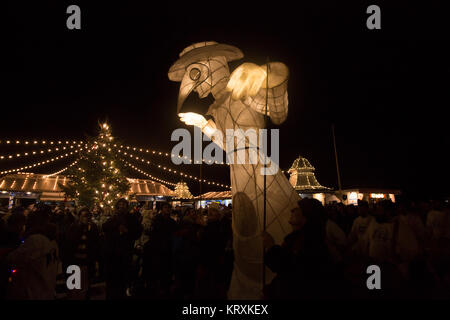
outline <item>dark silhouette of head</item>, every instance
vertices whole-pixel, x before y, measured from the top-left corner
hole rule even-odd
[[[118,213],[127,213],[129,209],[129,205],[128,201],[124,198],[121,198],[116,202],[115,207],[115,211]]]
[[[306,221],[303,227],[304,234],[305,240],[305,245],[311,247],[321,246],[324,244],[325,236],[325,227],[327,218],[325,210],[321,202],[316,199],[305,198],[299,201],[298,204],[303,216],[305,217]]]

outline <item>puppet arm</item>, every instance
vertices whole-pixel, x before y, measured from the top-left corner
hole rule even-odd
[[[225,150],[223,143],[223,136],[220,130],[218,130],[216,124],[212,119],[206,120],[202,115],[191,112],[186,113],[179,113],[180,120],[188,125],[193,125],[200,128],[205,135],[207,136],[222,149]]]

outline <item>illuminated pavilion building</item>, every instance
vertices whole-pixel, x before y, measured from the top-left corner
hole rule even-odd
[[[299,194],[301,198],[314,198],[319,200],[324,204],[328,202],[337,200],[332,189],[321,185],[318,181],[315,175],[315,169],[307,159],[301,156],[299,156],[293,163],[291,167],[288,171],[290,175],[289,181],[294,188]]]
[[[302,198],[316,198],[324,204],[332,202],[342,202],[335,194],[340,192],[327,187],[325,187],[320,184],[315,176],[315,169],[306,158],[299,156],[293,163],[288,172],[290,175],[289,181]],[[357,205],[359,200],[364,200],[371,203],[383,200],[390,200],[395,203],[396,197],[401,194],[400,190],[394,189],[370,188],[364,188],[359,187],[355,188],[348,188],[341,191],[342,201],[344,205]]]

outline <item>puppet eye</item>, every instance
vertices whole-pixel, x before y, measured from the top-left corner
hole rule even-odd
[[[197,68],[192,68],[190,71],[189,77],[190,75],[191,80],[196,81],[200,78],[200,74],[201,74],[200,70]]]

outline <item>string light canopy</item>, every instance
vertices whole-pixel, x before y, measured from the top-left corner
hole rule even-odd
[[[11,140],[6,139],[8,140],[0,140],[0,144],[3,145],[40,145],[38,144],[45,145],[62,145],[77,144],[81,144],[85,142],[81,141],[72,141],[67,140],[61,141],[55,141],[51,140],[49,141],[44,139],[32,140],[25,140],[23,141],[15,139],[9,139]]]
[[[187,159],[187,156],[182,156],[171,153],[143,148],[135,147],[136,146],[123,145],[117,146],[119,145],[113,145],[119,149],[118,153],[119,152],[123,152],[120,150],[124,149],[149,154],[163,156],[173,158],[180,158]],[[215,165],[230,165],[227,163],[222,161],[222,162],[215,161],[213,162],[212,160],[202,159],[203,162],[208,164]],[[200,164],[200,160],[196,160],[194,164]],[[192,159],[189,159],[189,163],[193,163]]]
[[[6,155],[0,155],[0,160],[13,159],[27,157],[36,155],[40,155],[44,154],[58,152],[73,149],[77,147],[81,147],[81,144],[75,145],[71,145],[65,146],[52,148],[37,150],[30,151],[21,153],[18,153]]]
[[[40,161],[32,164],[26,165],[22,167],[14,169],[6,170],[0,172],[0,175],[5,174],[17,172],[37,167],[59,160],[66,158],[77,153],[81,150],[81,148],[76,150],[63,154],[56,157],[45,160]]]
[[[88,145],[84,142],[80,141],[80,144],[76,145],[77,141],[66,141],[67,146],[58,147],[8,155],[1,155],[0,160],[5,159],[12,159],[22,157],[22,158],[34,155],[40,155],[48,153],[64,151],[68,149],[72,149],[76,147],[82,147],[70,153],[63,154],[31,164],[25,165],[19,168],[0,171],[0,174],[4,174],[17,172],[41,166],[45,164],[59,160],[79,152],[81,149],[88,149]],[[153,165],[157,168],[183,177],[197,181],[202,181],[207,184],[225,188],[230,188],[230,186],[228,185],[200,178],[159,164],[155,164],[148,160],[121,150],[120,149],[124,149],[161,155],[170,156],[168,153],[158,152],[154,150],[145,149],[134,147],[121,145],[118,152],[123,154],[134,160],[138,160],[148,165]],[[152,175],[140,169],[139,172],[154,180],[173,186],[177,185],[176,184]],[[48,175],[46,176],[51,176],[62,173],[72,166],[74,163],[54,173]],[[63,141],[50,141],[49,144],[63,144]],[[16,144],[28,144],[28,141],[22,142],[15,140]],[[44,139],[40,142],[44,144],[47,143]],[[130,166],[134,169],[138,169],[138,168],[132,165]],[[35,140],[34,142],[37,144],[40,141]],[[12,144],[12,140],[5,140],[8,141]]]
[[[46,175],[42,176],[45,178],[50,177],[57,175],[58,175],[64,172],[71,167],[77,164],[78,162],[78,160],[76,160],[69,165],[58,171],[51,174]]]
[[[123,162],[136,171],[146,176],[152,180],[171,186],[175,186],[177,184],[161,179],[156,177],[143,170],[140,169],[129,162],[125,160],[122,160]]]
[[[11,139],[5,140],[0,140],[0,145],[28,146],[39,145],[48,145],[53,147],[46,149],[36,150],[0,155],[0,160],[16,159],[34,156],[38,156],[51,153],[62,152],[62,154],[52,158],[43,160],[32,164],[25,165],[19,168],[0,171],[0,174],[13,173],[33,168],[61,159],[78,152],[83,149],[89,149],[87,141],[63,140],[58,141],[42,139],[25,140]],[[228,185],[200,178],[172,168],[159,164],[153,162],[128,152],[128,150],[141,153],[162,156],[171,158],[175,157],[182,158],[182,156],[176,155],[166,152],[115,143],[116,144],[108,144],[109,149],[117,148],[117,152],[126,156],[131,159],[139,161],[147,165],[151,165],[158,169],[189,179],[224,188],[231,188]],[[131,164],[131,168],[135,168],[148,177],[160,182],[175,186],[176,184],[154,176]],[[204,162],[210,165],[230,165],[225,162],[220,162],[203,159]],[[52,176],[65,171],[73,165],[72,164],[54,173],[46,176]],[[64,151],[76,148],[80,148],[75,151],[64,155]],[[103,129],[110,130],[109,125],[105,123],[101,125]],[[110,142],[114,139],[109,136],[108,141]],[[198,165],[201,161],[195,161]],[[194,163],[190,159],[189,163]],[[103,144],[98,146],[104,147]],[[86,152],[90,153],[91,149]],[[187,159],[186,155],[184,158]]]
[[[125,152],[124,155],[129,157],[130,158],[141,162],[142,163],[149,165],[153,165],[159,169],[163,170],[164,171],[179,175],[183,177],[198,181],[202,181],[208,184],[217,186],[225,188],[229,188],[230,186],[216,182],[198,178],[198,177],[184,173],[185,172],[175,170],[162,165],[156,164],[154,164],[148,160],[139,157],[132,154],[129,154]]]

